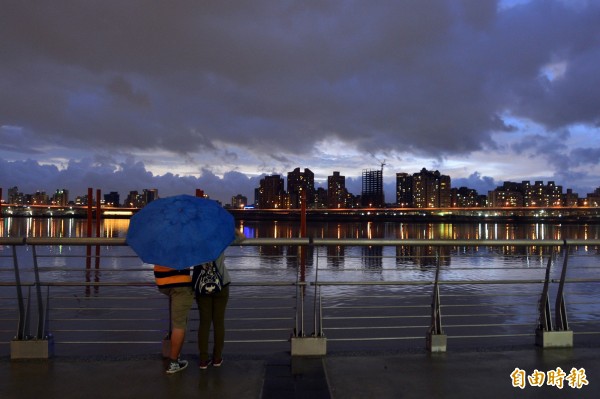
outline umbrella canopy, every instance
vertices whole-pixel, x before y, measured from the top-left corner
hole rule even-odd
[[[214,260],[235,240],[235,228],[233,216],[213,200],[186,195],[179,195],[154,200],[139,211],[131,218],[126,238],[127,243],[145,263],[157,264],[177,269],[183,269]]]

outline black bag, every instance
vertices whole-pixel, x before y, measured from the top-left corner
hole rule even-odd
[[[194,267],[193,277],[194,285],[194,290],[196,295],[211,295],[220,292],[223,286],[223,278],[219,272],[215,261],[199,265]]]

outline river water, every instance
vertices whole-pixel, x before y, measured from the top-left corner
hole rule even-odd
[[[307,229],[307,236],[322,238],[383,238],[412,239],[557,239],[600,239],[600,224],[585,225],[571,224],[526,223],[520,224],[494,223],[413,223],[387,222],[322,222],[312,223],[308,222]],[[87,220],[77,218],[10,218],[3,218],[0,227],[0,237],[87,237]],[[281,238],[298,237],[300,233],[300,226],[298,222],[266,221],[237,221],[238,225],[248,238]],[[100,237],[125,237],[129,223],[129,219],[103,219],[100,228]],[[95,220],[92,229],[94,236],[96,228]]]

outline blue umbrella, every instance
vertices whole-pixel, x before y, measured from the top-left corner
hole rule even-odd
[[[139,211],[131,218],[126,240],[128,244],[145,263],[157,264],[177,269],[183,269],[214,260],[235,240],[235,228],[233,216],[213,200],[186,195],[179,195],[154,200]]]

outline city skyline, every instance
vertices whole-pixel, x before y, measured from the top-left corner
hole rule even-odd
[[[402,0],[302,2],[251,1],[151,3],[140,1],[56,2],[6,2],[0,17],[0,183],[6,187],[18,185],[28,192],[49,187],[69,187],[80,194],[89,186],[125,193],[134,181],[138,187],[157,187],[163,195],[173,195],[199,186],[224,203],[235,190],[251,198],[261,176],[286,172],[296,165],[309,166],[322,186],[333,169],[343,173],[351,190],[358,193],[362,169],[377,169],[384,163],[383,180],[386,197],[393,195],[394,172],[425,168],[450,174],[456,183],[484,192],[506,181],[566,181],[578,193],[592,192],[600,183],[600,77],[596,67],[600,62],[600,2],[581,0]]]
[[[586,197],[593,197],[596,201],[600,200],[600,185],[590,192],[580,193],[574,191],[569,187],[554,181],[531,180],[506,181],[485,192],[480,192],[474,188],[462,185],[458,186],[452,182],[452,177],[437,170],[431,171],[421,167],[421,171],[411,172],[395,172],[396,180],[394,184],[394,197],[385,196],[384,204],[390,205],[407,206],[402,201],[397,192],[402,174],[410,178],[420,176],[436,176],[447,180],[448,185],[447,190],[455,190],[464,189],[475,192],[468,194],[489,198],[490,192],[509,191],[516,191],[515,187],[520,186],[524,183],[528,183],[532,187],[544,187],[548,186],[559,191],[561,195],[568,195],[572,198],[578,198],[583,201]],[[124,205],[127,197],[133,194],[152,199],[169,195],[161,195],[160,189],[148,187],[131,189],[124,192],[113,190],[105,191],[96,187],[89,187],[81,194],[72,193],[68,187],[58,188],[50,191],[40,190],[30,193],[22,192],[18,186],[4,187],[0,186],[2,194],[1,202],[6,203],[11,191],[15,191],[25,196],[45,195],[49,199],[58,196],[67,195],[69,202],[75,202],[76,198],[83,199],[87,196],[88,190],[92,188],[92,197],[96,197],[96,191],[100,189],[102,202],[106,196],[114,197],[120,196],[119,204]],[[303,185],[299,180],[303,179],[305,174],[313,174],[309,167],[302,171],[298,167],[284,174],[263,175],[258,186],[254,188],[252,196],[247,196],[239,192],[229,194],[227,202],[211,197],[210,193],[199,187],[189,187],[187,191],[176,194],[188,194],[192,195],[200,191],[208,197],[220,202],[225,206],[240,201],[233,197],[247,197],[247,205],[259,205],[258,198],[254,197],[262,185],[263,181],[275,178],[281,181],[281,187],[275,189],[291,195],[298,192],[296,187]],[[345,176],[338,171],[332,171],[327,180],[335,182],[341,178],[345,181]],[[310,194],[312,195],[319,189],[328,190],[328,185],[315,185],[311,175],[307,184],[316,190]],[[363,191],[354,192],[348,189],[344,182],[343,187],[347,193],[354,197],[361,197]],[[299,196],[291,197],[291,208],[300,208]],[[366,175],[376,172],[370,179],[381,175],[379,170],[363,170],[363,179]],[[433,205],[425,203],[414,207],[429,207]],[[443,203],[438,207],[450,207],[457,206]],[[366,184],[361,183],[364,191]],[[137,201],[144,202],[143,198]],[[293,180],[289,181],[291,175]],[[376,194],[374,191],[369,193]]]

